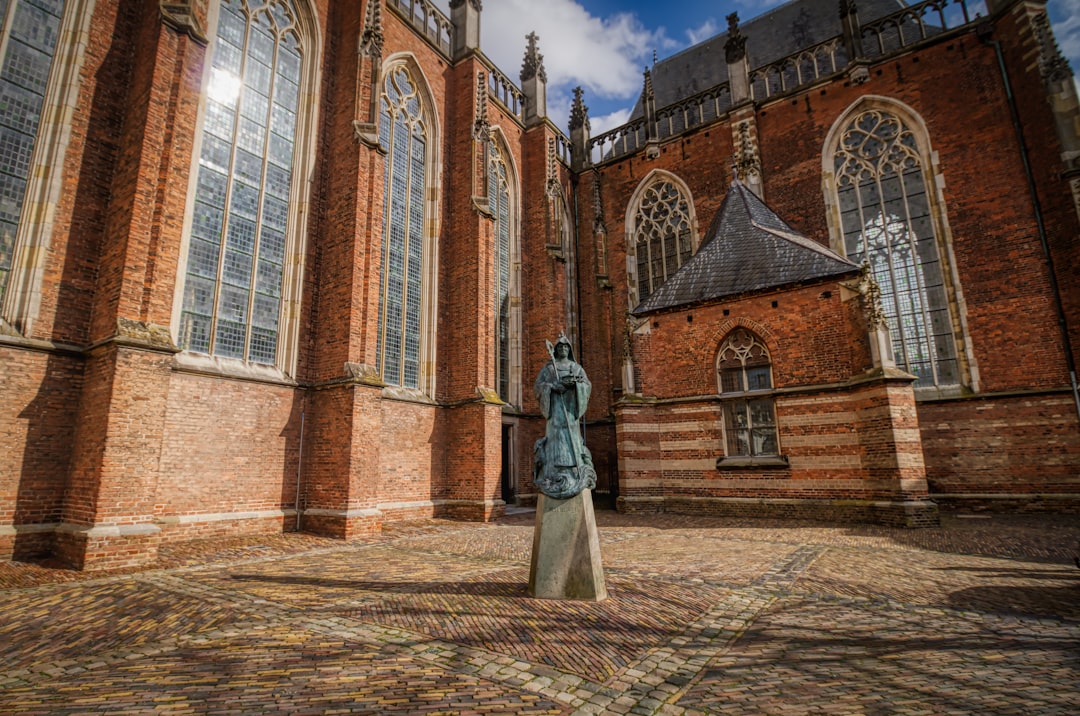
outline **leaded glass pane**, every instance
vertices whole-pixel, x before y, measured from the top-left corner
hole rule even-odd
[[[501,399],[508,400],[510,380],[509,370],[510,322],[509,312],[510,256],[512,234],[509,174],[505,161],[497,149],[492,152],[489,164],[489,184],[490,202],[495,220],[494,303],[493,307],[495,322],[496,389]]]
[[[416,89],[405,68],[396,68],[386,77],[381,105],[380,142],[387,152],[384,180],[384,222],[380,287],[381,291],[378,344],[378,366],[386,383],[417,388],[420,384],[420,366],[422,279],[425,236],[426,142]]]
[[[952,385],[958,382],[955,346],[947,295],[922,168],[922,160],[912,131],[897,117],[879,110],[867,110],[854,119],[841,136],[835,162],[844,244],[849,258],[858,263],[867,263],[881,288],[882,306],[887,318],[897,364],[919,377],[916,386]]]
[[[730,333],[721,346],[717,359],[720,393],[733,399],[724,400],[725,431],[727,436],[726,455],[731,456],[766,456],[779,454],[778,435],[772,396],[756,394],[751,400],[735,396],[752,391],[772,390],[771,369],[767,349],[757,337],[745,329],[740,328]]]
[[[0,227],[0,297],[5,289],[13,255],[15,238],[23,204],[33,151],[40,120],[42,104],[58,36],[63,0],[45,0],[36,3],[25,0],[12,0],[4,4],[11,21],[7,25],[6,50],[0,70],[0,219],[3,223]]]
[[[640,303],[651,295],[689,259],[693,251],[689,205],[688,201],[671,181],[660,179],[645,189],[635,216],[635,248],[637,255],[637,298]]]
[[[289,0],[270,0],[257,9],[249,22],[238,0],[223,2],[216,32],[204,122],[181,324],[180,345],[187,349],[267,363],[275,361],[292,172],[301,51],[292,26],[295,15]],[[218,246],[225,226],[224,250]]]

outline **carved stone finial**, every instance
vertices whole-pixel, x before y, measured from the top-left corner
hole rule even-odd
[[[736,153],[733,158],[735,176],[737,180],[740,173],[748,179],[759,174],[761,169],[756,147],[750,132],[750,122],[745,121],[738,124],[738,144]]]
[[[1061,52],[1049,24],[1046,13],[1039,13],[1032,18],[1032,25],[1039,48],[1039,61],[1040,71],[1044,82],[1062,82],[1071,78],[1073,73],[1068,61]]]
[[[490,125],[488,119],[488,98],[486,73],[483,71],[477,71],[477,82],[476,101],[474,121],[474,137],[478,139],[486,139],[490,131]]]
[[[520,75],[520,79],[523,83],[527,80],[536,77],[545,82],[547,81],[546,72],[543,63],[543,56],[538,50],[538,35],[534,32],[530,32],[526,37],[528,44],[526,50]]]
[[[382,0],[369,0],[366,13],[363,32],[361,38],[360,50],[369,56],[377,56],[381,57],[384,38],[382,20]]]
[[[643,94],[646,99],[654,99],[654,90],[650,69],[645,69],[644,74],[644,79]]]
[[[839,0],[839,16],[841,20],[849,16],[857,13],[856,0]]]
[[[549,137],[547,143],[547,168],[546,191],[549,196],[559,196],[561,193],[561,185],[558,178],[556,155],[556,145],[554,137]]]
[[[881,289],[873,274],[872,270],[868,261],[864,261],[861,267],[861,274],[856,287],[857,292],[861,295],[864,303],[864,308],[868,324],[871,329],[886,325],[886,317],[881,300]]]
[[[607,233],[606,224],[603,205],[599,174],[596,174],[593,184],[594,233]]]
[[[583,97],[583,89],[579,86],[574,88],[573,93],[574,97],[571,108],[569,127],[572,130],[583,127],[591,130],[591,127],[588,116],[588,107],[584,104]]]
[[[739,18],[737,13],[732,13],[726,17],[728,24],[728,38],[724,45],[726,60],[728,64],[733,64],[739,62],[745,58],[746,54],[746,39],[741,33],[738,26],[738,22]]]

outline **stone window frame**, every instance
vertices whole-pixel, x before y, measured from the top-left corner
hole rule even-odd
[[[522,352],[521,339],[522,327],[521,268],[521,191],[520,172],[506,137],[501,128],[493,127],[490,133],[489,171],[494,162],[501,161],[506,169],[510,203],[509,222],[509,264],[508,367],[507,396],[499,396],[511,405],[520,408],[522,404]],[[496,321],[495,348],[495,387],[498,391],[499,375],[499,353]],[[497,226],[498,218],[493,211],[493,218]],[[493,261],[493,273],[498,270]],[[493,259],[498,255],[494,252]]]
[[[426,142],[427,158],[425,173],[426,190],[424,198],[424,250],[421,271],[420,334],[420,369],[417,389],[390,384],[383,390],[384,396],[428,403],[436,398],[436,359],[438,316],[438,261],[440,224],[439,203],[442,179],[441,169],[442,127],[431,84],[413,52],[401,51],[390,55],[381,62],[381,72],[377,86],[380,98],[388,76],[398,68],[405,67],[420,96],[425,128],[428,137]],[[383,228],[381,222],[377,236],[373,236],[371,250],[379,252],[379,273],[376,277],[380,292],[376,301],[381,302],[381,284]],[[378,303],[374,307],[376,332],[383,331],[378,319],[382,310]],[[383,183],[383,174],[379,173],[379,183]],[[376,116],[382,121],[380,110]],[[384,162],[390,158],[383,156]]]
[[[848,125],[862,113],[873,110],[895,114],[911,132],[922,160],[923,178],[934,228],[956,349],[958,381],[956,385],[934,386],[918,386],[914,388],[917,400],[955,396],[968,392],[979,393],[979,371],[972,347],[967,322],[967,310],[956,261],[953,236],[949,222],[944,194],[945,180],[938,154],[932,147],[927,126],[921,115],[908,105],[893,98],[877,95],[865,95],[851,103],[834,121],[823,143],[822,160],[822,185],[831,249],[846,257],[838,189],[835,173],[835,155],[841,138]]]
[[[736,325],[727,331],[719,342],[715,357],[714,367],[721,412],[720,418],[723,454],[717,461],[717,469],[752,467],[788,467],[788,459],[782,452],[778,415],[776,407],[776,386],[773,377],[773,364],[772,355],[765,340],[755,331],[743,325]],[[775,452],[755,454],[747,454],[730,451],[735,438],[730,434],[735,427],[729,423],[733,420],[734,406],[741,401],[746,403],[747,424],[753,432],[753,422],[750,418],[749,400],[767,401],[772,420],[773,439],[776,446]],[[751,367],[764,367],[769,386],[762,388],[754,388],[750,386],[747,370],[747,359],[756,347],[766,361]],[[721,364],[729,350],[735,352],[734,358],[741,362],[739,387],[725,390],[724,375],[732,370],[723,368]],[[749,344],[744,346],[733,345],[737,339],[749,339]]]
[[[10,271],[5,286],[0,292],[0,323],[6,323],[23,336],[30,337],[41,309],[44,280],[58,208],[64,194],[64,164],[71,141],[73,119],[78,109],[79,94],[82,88],[81,73],[90,39],[90,27],[97,0],[66,0],[42,106],[17,233],[13,246]]]
[[[298,365],[301,324],[302,290],[306,268],[308,222],[312,209],[311,187],[317,150],[323,44],[317,15],[309,0],[290,0],[296,13],[297,31],[307,44],[302,57],[292,183],[290,193],[279,315],[277,352],[274,364],[260,364],[240,359],[187,351],[179,352],[174,359],[179,368],[259,380],[288,381],[295,377]],[[212,2],[208,10],[208,41],[199,91],[199,100],[185,212],[170,327],[173,338],[178,344],[198,176],[199,159],[201,155],[212,65],[211,61],[221,4]]]
[[[685,181],[671,172],[661,169],[652,169],[637,185],[628,203],[625,221],[625,237],[628,308],[633,309],[640,303],[638,286],[637,251],[638,242],[636,237],[637,229],[636,215],[646,192],[655,184],[670,181],[687,201],[687,215],[690,226],[691,257],[697,252],[700,244],[698,225],[693,195]]]

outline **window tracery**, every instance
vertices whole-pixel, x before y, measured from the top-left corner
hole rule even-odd
[[[494,312],[496,331],[496,387],[499,397],[505,401],[510,402],[510,287],[512,226],[511,211],[511,187],[510,174],[501,150],[497,145],[491,149],[488,174],[490,210],[495,220],[494,301]]]
[[[659,179],[646,187],[637,206],[634,217],[634,232],[632,245],[634,255],[633,264],[637,274],[631,276],[630,287],[635,304],[642,302],[650,296],[692,256],[694,250],[692,217],[688,197],[669,179]]]
[[[423,274],[425,258],[425,198],[427,186],[428,134],[419,87],[406,66],[399,63],[388,71],[383,86],[379,132],[380,145],[386,154],[384,180],[384,214],[378,344],[378,368],[387,384],[421,389],[421,360],[423,291]]]
[[[940,256],[934,208],[924,175],[925,159],[912,129],[898,115],[876,107],[859,112],[841,131],[834,156],[836,190],[844,249],[849,260],[868,265],[881,290],[881,296],[897,365],[919,377],[915,387],[939,387],[959,384],[959,367],[947,286]]]
[[[726,457],[741,457],[779,456],[779,446],[774,404],[772,393],[773,388],[770,357],[766,347],[759,338],[745,328],[737,328],[722,343],[717,359],[717,377],[719,391],[722,399],[726,439]]]
[[[177,344],[190,351],[273,365],[279,356],[284,279],[288,242],[296,212],[292,208],[303,66],[306,52],[297,21],[296,9],[290,0],[223,0],[220,4],[206,97]]]

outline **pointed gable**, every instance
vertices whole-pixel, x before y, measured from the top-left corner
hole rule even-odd
[[[698,252],[632,313],[639,315],[669,308],[857,272],[859,267],[844,257],[800,234],[772,211],[737,178],[732,184]]]

